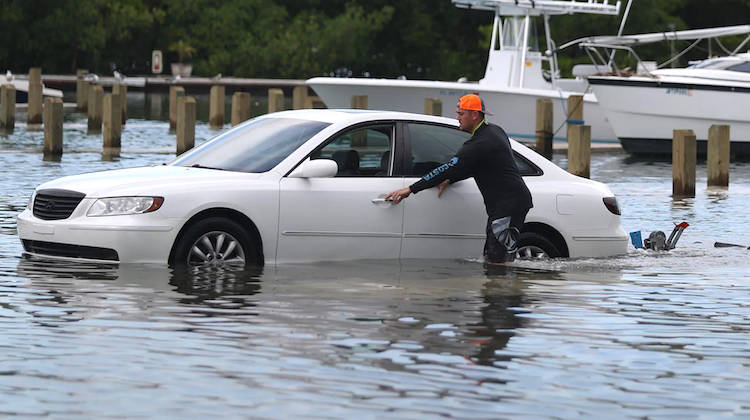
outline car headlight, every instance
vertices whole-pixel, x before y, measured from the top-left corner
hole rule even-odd
[[[102,216],[127,215],[147,213],[155,211],[160,208],[164,201],[164,197],[113,197],[98,199],[87,212],[87,216],[93,216],[91,217]]]

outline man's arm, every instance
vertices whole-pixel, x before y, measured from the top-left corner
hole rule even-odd
[[[447,163],[442,165],[425,175],[421,179],[410,186],[411,192],[415,193],[439,185],[447,179],[451,183],[460,181],[472,176],[475,168],[482,155],[476,144],[465,144],[461,147],[453,158]]]

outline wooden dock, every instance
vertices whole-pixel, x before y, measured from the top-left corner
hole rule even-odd
[[[213,86],[217,85],[226,87],[228,91],[258,91],[273,88],[280,88],[286,90],[290,90],[298,86],[305,86],[305,80],[287,79],[242,78],[234,77],[193,77],[177,78],[170,76],[154,76],[148,77],[136,76],[119,80],[113,77],[99,77],[94,83],[104,86],[111,86],[119,83],[127,85],[129,89],[151,92],[167,92],[170,86],[178,85],[193,91],[208,91]],[[76,75],[42,75],[42,81],[46,86],[68,91],[75,90],[77,79]],[[129,78],[136,83],[130,85]]]

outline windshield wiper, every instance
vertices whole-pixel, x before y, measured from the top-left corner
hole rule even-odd
[[[225,170],[222,168],[214,167],[204,166],[200,164],[196,163],[196,164],[191,165],[191,167],[198,168],[206,169],[219,170]]]

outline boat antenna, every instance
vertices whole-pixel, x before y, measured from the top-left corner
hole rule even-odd
[[[618,37],[622,36],[624,29],[625,24],[628,17],[631,6],[633,0],[628,0],[619,29],[617,35]],[[613,49],[611,53],[609,63],[608,61],[608,66],[611,67],[614,61],[614,58],[617,50]]]

